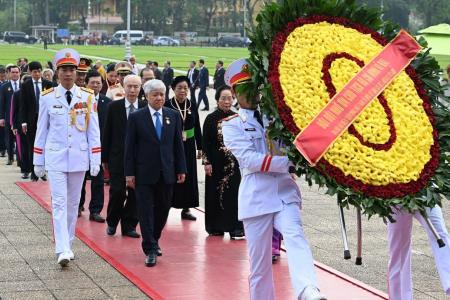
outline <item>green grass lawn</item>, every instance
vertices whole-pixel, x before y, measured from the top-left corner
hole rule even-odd
[[[218,60],[223,60],[225,69],[235,60],[244,57],[248,57],[249,53],[246,48],[227,48],[205,47],[200,48],[188,47],[163,47],[137,46],[132,48],[131,53],[136,56],[136,61],[141,64],[145,64],[146,60],[157,61],[162,68],[164,61],[169,60],[173,69],[188,70],[190,61],[197,61],[200,59],[205,59],[205,64],[210,70],[214,70],[214,66]],[[44,64],[46,60],[52,61],[55,52],[51,51],[44,51],[42,45],[37,45],[25,46],[7,45],[0,44],[0,64],[5,65],[9,63],[16,63],[16,59],[20,57],[25,57],[30,61],[37,60]],[[72,48],[78,51],[81,56],[88,55],[120,60],[124,59],[125,51],[125,46],[96,46],[92,45],[88,46],[75,46],[49,45],[47,49],[58,50],[68,48]],[[101,59],[105,65],[109,63],[109,59]]]

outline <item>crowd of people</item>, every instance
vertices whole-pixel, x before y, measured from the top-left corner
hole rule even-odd
[[[236,94],[236,86],[251,80],[246,59],[237,60],[225,70],[222,61],[217,62],[213,82],[217,107],[201,122],[199,110],[209,111],[207,92],[210,87],[209,73],[204,60],[191,61],[186,75],[175,76],[168,60],[161,71],[156,61],[146,61],[145,68],[139,69],[135,57],[103,66],[101,60],[94,63],[88,58],[82,58],[74,49],[64,49],[56,53],[52,62],[28,61],[25,57],[0,68],[0,127],[0,156],[8,155],[7,165],[16,161],[23,179],[47,180],[46,173],[51,186],[55,251],[60,265],[65,266],[75,258],[72,247],[77,219],[86,208],[86,182],[90,179],[89,221],[106,223],[106,235],[115,235],[119,224],[123,238],[141,238],[146,267],[154,267],[162,253],[159,243],[171,208],[180,209],[182,220],[196,221],[191,209],[199,206],[199,190],[196,161],[201,159],[205,172],[205,229],[210,236],[222,236],[227,232],[232,239],[245,237],[250,254],[251,274],[249,278],[252,299],[275,299],[271,265],[278,259],[282,238],[286,247],[291,278],[298,300],[320,300],[327,299],[320,291],[309,245],[304,235],[300,211],[301,195],[296,180],[294,166],[280,149],[285,145],[269,139],[267,129],[270,122],[259,110],[259,95],[247,101],[247,93]],[[412,296],[410,265],[411,216],[395,216],[397,223],[388,223],[391,261],[389,271],[389,284],[393,294]],[[445,291],[450,294],[448,247],[443,250],[433,246]],[[439,207],[426,212],[448,246],[450,240]],[[109,184],[109,202],[104,216],[104,184]],[[235,101],[239,106],[237,111],[232,107]],[[398,235],[410,237],[404,241]]]

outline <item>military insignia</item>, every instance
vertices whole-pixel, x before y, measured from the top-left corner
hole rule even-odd
[[[145,100],[145,96],[142,96],[141,99],[144,100]]]
[[[97,105],[98,104],[94,103],[94,112],[97,112]]]
[[[89,93],[93,94],[95,92],[93,90],[85,87],[81,87],[82,90]]]
[[[83,102],[82,104],[84,108],[87,108],[87,106],[86,102]]]
[[[66,59],[67,58],[71,58],[71,53],[67,52],[65,54]]]
[[[247,117],[244,113],[241,117],[244,122],[247,120]]]
[[[116,96],[118,97],[122,97],[125,95],[122,93],[117,93]]]
[[[62,108],[62,106],[60,105],[54,105],[53,108]]]
[[[243,64],[241,70],[243,71],[248,69],[249,67],[249,65],[248,64],[244,64],[244,66]]]
[[[170,124],[170,122],[169,117],[166,117],[166,123],[169,124]]]
[[[52,87],[50,88],[45,90],[41,92],[41,96],[43,96],[53,91],[54,89],[54,87]]]
[[[125,67],[125,64],[122,64],[121,67]]]
[[[79,108],[78,103],[75,103],[74,108],[77,109]]]
[[[228,121],[238,116],[238,114],[234,114],[236,115],[233,115],[223,119],[222,121]]]

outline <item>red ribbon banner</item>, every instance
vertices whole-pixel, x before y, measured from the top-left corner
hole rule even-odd
[[[406,68],[419,52],[422,48],[406,31],[402,30],[383,50],[354,77],[347,84],[340,92],[336,94],[328,104],[296,138],[294,144],[311,165],[315,165],[339,136],[346,130],[373,99],[377,98],[380,93],[386,88],[396,76]]]

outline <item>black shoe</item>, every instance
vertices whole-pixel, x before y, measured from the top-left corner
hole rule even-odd
[[[47,181],[47,179],[46,175],[45,175],[41,177],[40,176],[41,180],[46,181]]]
[[[0,157],[5,157],[5,151],[1,151],[0,153]]]
[[[36,178],[31,178],[31,182],[36,182],[39,180]]]
[[[78,218],[81,217],[81,210],[78,210]]]
[[[7,161],[7,165],[12,165],[14,161],[15,160],[12,160],[8,159]]]
[[[237,238],[244,237],[245,235],[243,230],[235,230],[235,231],[228,233],[230,234],[230,238],[235,239],[233,238],[239,237]]]
[[[141,235],[135,231],[130,231],[128,232],[122,232],[123,237],[124,236],[127,236],[133,238],[139,238]]]
[[[162,252],[160,247],[158,247],[157,252],[156,256],[157,255],[158,256],[162,256]]]
[[[188,210],[189,211],[184,211],[184,209],[181,213],[181,219],[190,220],[191,220],[195,221],[196,219],[196,217],[191,213],[187,214],[186,212],[191,212]]]
[[[145,261],[145,265],[148,267],[151,267],[156,266],[157,260],[157,255],[155,254],[150,254],[148,255],[147,256],[147,257]]]
[[[100,223],[104,223],[106,220],[98,213],[91,213],[89,216],[89,220],[92,221],[98,222]]]
[[[205,108],[200,111],[208,111],[210,110]]]
[[[106,233],[111,236],[115,234],[116,232],[116,227],[113,227],[107,226]]]
[[[214,236],[224,236],[224,232],[223,232],[215,231],[217,232],[213,232],[209,233],[209,235]]]
[[[276,255],[272,255],[272,263],[276,263],[278,259],[278,256]]]
[[[81,211],[85,211],[85,210],[84,206],[81,206],[80,209]]]
[[[21,178],[24,179],[28,179],[29,175],[29,173],[27,172],[23,172]]]

